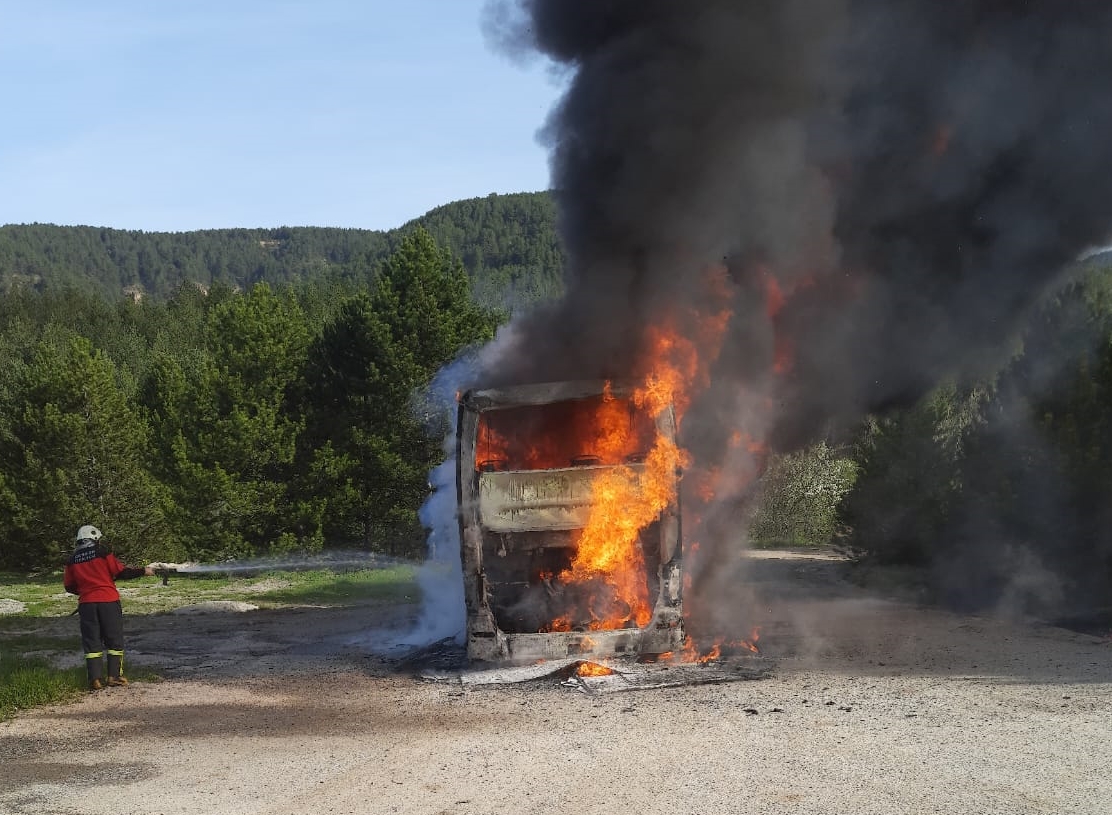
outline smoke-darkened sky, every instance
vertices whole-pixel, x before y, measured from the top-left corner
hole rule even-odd
[[[989,364],[1034,300],[1077,253],[1108,238],[1112,217],[1112,7],[1070,0],[993,0],[941,5],[933,0],[691,0],[602,0],[590,3],[522,0],[497,4],[504,34],[568,67],[572,82],[546,128],[568,257],[569,292],[554,313],[539,314],[519,327],[527,353],[498,363],[506,378],[555,379],[630,374],[644,355],[645,327],[668,322],[694,337],[698,320],[726,307],[732,314],[708,390],[698,397],[685,427],[687,442],[721,450],[721,416],[731,415],[783,449],[803,444],[831,420],[916,397],[943,376]],[[708,268],[725,266],[727,285],[708,285]]]

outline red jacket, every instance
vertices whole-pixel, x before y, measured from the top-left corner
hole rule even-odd
[[[78,595],[79,603],[112,602],[118,601],[121,597],[115,586],[116,579],[130,579],[144,575],[144,569],[127,567],[103,545],[91,540],[85,540],[80,542],[66,563],[63,579],[65,589],[68,593]]]

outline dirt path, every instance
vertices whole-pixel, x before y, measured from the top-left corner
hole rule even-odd
[[[753,585],[770,610],[762,645],[773,672],[764,680],[592,695],[546,680],[507,687],[473,688],[421,679],[381,652],[405,629],[412,607],[130,617],[130,649],[138,663],[157,665],[168,680],[90,694],[77,703],[30,712],[0,726],[0,813],[123,814],[440,813],[732,813],[1092,813],[1112,813],[1112,645],[1106,639],[1035,624],[1018,625],[927,610],[870,596],[840,581],[840,562],[782,556],[761,559],[753,568]]]

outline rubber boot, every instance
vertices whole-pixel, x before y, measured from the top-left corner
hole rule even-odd
[[[123,658],[123,651],[119,651],[109,650],[107,658],[108,670],[108,677],[107,684],[110,686],[124,686],[128,685],[128,680],[124,677],[122,672]]]
[[[99,690],[104,687],[103,677],[104,673],[103,659],[101,653],[94,656],[86,656],[86,666],[88,681],[88,685],[91,690]]]

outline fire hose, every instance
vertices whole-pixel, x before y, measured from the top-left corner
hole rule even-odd
[[[183,567],[187,567],[193,564],[182,564],[172,563],[156,562],[147,565],[153,570],[155,576],[160,577],[163,585],[165,586],[169,585],[169,579],[171,575],[178,575]]]
[[[154,571],[155,576],[161,577],[162,585],[166,586],[169,585],[169,576],[172,574],[176,575],[178,573],[176,569],[168,568],[156,568]]]

